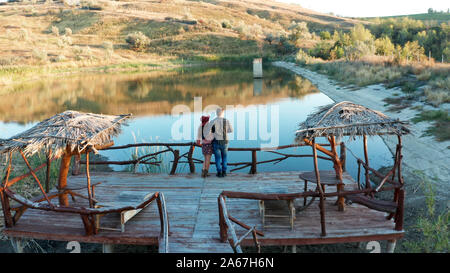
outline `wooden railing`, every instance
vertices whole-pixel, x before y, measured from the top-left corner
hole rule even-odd
[[[188,164],[190,173],[195,173],[195,164],[203,164],[203,160],[194,157],[194,151],[196,147],[202,147],[194,142],[187,142],[185,143],[140,143],[109,147],[103,150],[121,150],[130,148],[147,147],[165,147],[165,149],[156,152],[143,155],[135,159],[120,161],[90,161],[89,164],[94,165],[133,165],[135,170],[137,165],[142,164],[160,166],[163,162],[157,160],[157,156],[166,153],[172,153],[173,157],[171,161],[170,174],[172,175],[176,173],[179,164]],[[249,161],[237,162],[229,162],[228,165],[235,167],[229,171],[231,172],[247,168],[249,168],[249,173],[253,174],[257,173],[257,166],[260,164],[272,163],[276,164],[289,158],[294,158],[313,157],[313,154],[290,154],[279,152],[279,150],[298,147],[310,146],[306,144],[293,144],[274,147],[263,148],[259,147],[229,147],[228,152],[249,152],[251,160]],[[278,156],[278,157],[266,160],[258,161],[257,156],[257,152],[267,152]],[[86,164],[86,162],[78,159],[75,162],[74,170],[79,170],[78,164]],[[343,156],[342,160],[345,162],[345,145],[341,142],[341,156]],[[182,154],[180,152],[179,147],[189,147],[188,151]],[[318,158],[331,161],[331,158],[323,156],[318,156]],[[323,146],[330,146],[330,144],[320,144]],[[213,160],[210,164],[216,164]],[[74,176],[79,173],[73,172]]]

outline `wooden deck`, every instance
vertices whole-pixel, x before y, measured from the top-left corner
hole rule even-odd
[[[219,223],[217,198],[223,190],[253,192],[273,192],[274,188],[290,192],[302,192],[304,186],[303,181],[298,177],[299,172],[274,173],[244,174],[230,174],[224,178],[218,178],[213,175],[206,179],[202,179],[199,174],[180,174],[176,175],[115,173],[95,173],[91,175],[92,183],[102,182],[96,188],[96,197],[101,202],[110,202],[122,191],[143,191],[151,193],[158,191],[163,192],[166,200],[170,226],[169,252],[232,252],[231,248],[228,244],[219,242]],[[393,240],[403,237],[403,232],[395,231],[393,220],[386,220],[385,214],[356,204],[347,205],[345,212],[339,212],[335,206],[336,198],[326,198],[326,215],[327,237],[320,237],[320,217],[317,200],[309,207],[302,211],[297,210],[294,230],[289,229],[287,222],[285,228],[262,228],[262,222],[259,213],[258,200],[227,199],[227,207],[230,215],[251,226],[255,226],[264,232],[266,236],[257,238],[262,245],[287,245],[318,244],[380,240]],[[86,237],[80,215],[36,210],[27,210],[16,226],[4,230],[5,235],[12,237],[19,237],[52,240],[71,241],[111,244],[157,245],[160,228],[160,222],[156,204],[152,203],[126,224],[126,232],[100,230],[99,234]],[[117,227],[119,223],[119,216],[109,215],[102,218],[102,226]],[[70,177],[68,183],[70,187],[85,186],[86,180],[84,175]],[[346,179],[346,189],[355,186],[354,181]],[[241,245],[253,245],[252,239],[250,235]],[[78,198],[74,201],[80,205],[87,205],[86,200]],[[302,208],[303,199],[299,199],[295,201],[296,208]],[[247,231],[236,225],[238,237]],[[276,221],[288,221],[284,217]],[[335,191],[336,187],[326,189]],[[312,183],[309,188],[314,188]]]

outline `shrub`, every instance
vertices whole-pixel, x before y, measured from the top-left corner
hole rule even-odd
[[[67,36],[71,36],[72,34],[72,29],[68,27],[66,27],[65,30],[65,35]]]
[[[18,37],[20,40],[27,41],[29,40],[29,31],[26,29],[21,28],[19,31],[19,33]]]
[[[141,32],[135,32],[127,35],[125,42],[126,41],[128,45],[129,43],[130,48],[134,50],[139,51],[145,50],[148,46],[150,42],[150,40],[146,35]]]
[[[430,102],[433,106],[437,107],[443,103],[449,103],[450,101],[450,92],[449,90],[435,89],[432,88],[427,86],[424,90],[424,92],[428,102]]]
[[[328,42],[326,41],[322,41],[318,43],[317,43],[314,48],[309,51],[309,54],[312,56],[326,60],[330,59],[330,53],[332,45]]]
[[[112,56],[114,52],[114,48],[113,43],[109,41],[106,41],[102,43],[102,47],[106,50],[106,58],[110,59]]]
[[[305,52],[303,50],[299,50],[297,54],[296,53],[296,58],[295,58],[297,63],[304,65],[305,64],[309,64],[313,62],[314,60],[314,58],[313,58]]]
[[[232,29],[233,27],[229,20],[226,19],[222,21],[222,28]]]
[[[55,36],[59,36],[59,31],[58,27],[54,26],[52,26],[51,29],[51,33],[55,35]]]
[[[394,45],[389,38],[390,37],[384,37],[375,40],[376,54],[386,56],[390,56],[394,53],[395,49],[395,47]]]
[[[319,35],[322,40],[329,40],[331,39],[331,35],[330,32],[326,31],[321,31]]]
[[[46,62],[48,57],[47,52],[44,50],[40,50],[35,48],[35,49],[32,50],[32,56],[37,60],[42,62]]]
[[[345,57],[350,61],[359,60],[366,56],[373,55],[375,54],[375,47],[373,43],[360,41],[361,40],[357,40],[351,45],[344,48],[345,53]]]
[[[57,44],[60,48],[64,48],[68,45],[72,45],[72,41],[71,37],[65,36],[66,35],[62,36],[57,40]]]

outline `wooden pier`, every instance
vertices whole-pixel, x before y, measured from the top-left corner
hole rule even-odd
[[[179,174],[171,175],[161,174],[99,173],[91,173],[92,184],[102,182],[95,188],[99,203],[110,202],[123,191],[149,192],[147,193],[162,192],[165,196],[170,228],[169,245],[169,252],[183,253],[188,252],[200,253],[205,252],[232,252],[230,244],[220,242],[220,235],[218,205],[218,197],[222,191],[258,192],[263,193],[273,192],[274,188],[293,193],[304,191],[304,182],[299,177],[300,172],[266,172],[254,174],[233,173],[224,178],[218,178],[213,175],[203,180],[199,174]],[[285,228],[263,228],[257,200],[235,199],[227,199],[227,207],[230,215],[246,224],[264,232],[264,236],[258,236],[258,240],[261,245],[293,245],[320,244],[382,240],[394,241],[402,237],[404,232],[394,230],[394,220],[386,220],[386,214],[357,204],[347,204],[345,211],[338,211],[336,204],[337,197],[327,197],[325,201],[327,233],[326,237],[321,236],[320,214],[317,199],[308,208],[301,210],[304,202],[303,198],[296,199],[294,203],[297,208],[293,231],[287,223]],[[12,227],[4,229],[4,234],[12,238],[29,238],[51,240],[88,242],[108,245],[115,244],[158,245],[158,238],[160,234],[160,221],[157,205],[152,203],[126,224],[124,232],[108,230],[100,230],[98,234],[87,236],[79,215],[30,209],[25,212],[19,222]],[[118,215],[110,214],[101,219],[101,227],[119,227],[120,223]],[[86,177],[81,175],[68,177],[70,187],[85,186]],[[78,198],[70,203],[77,206],[88,206],[88,200]],[[356,186],[355,180],[344,178],[346,190]],[[253,240],[250,236],[242,241],[242,245],[253,245]],[[248,230],[235,226],[236,232],[239,237]],[[287,220],[281,217],[278,222]],[[57,199],[51,200],[57,205]],[[309,188],[315,187],[313,182]]]

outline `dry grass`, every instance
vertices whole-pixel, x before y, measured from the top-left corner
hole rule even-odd
[[[268,1],[189,1],[185,0],[169,1],[90,1],[82,2],[82,9],[69,3],[10,3],[0,8],[0,85],[4,85],[31,80],[48,74],[58,73],[62,70],[67,71],[75,71],[87,67],[114,66],[123,63],[139,63],[168,64],[175,59],[193,57],[198,61],[213,60],[238,60],[237,55],[252,56],[256,54],[272,55],[273,47],[262,46],[265,34],[285,33],[292,20],[311,22],[319,26],[336,26],[335,22],[345,22],[345,27],[351,27],[355,20],[347,19],[338,19],[333,16],[317,14],[296,6]],[[148,51],[135,52],[126,46],[125,39],[128,34],[140,30],[150,39],[152,45]],[[106,40],[112,43],[113,51],[102,46]]]

